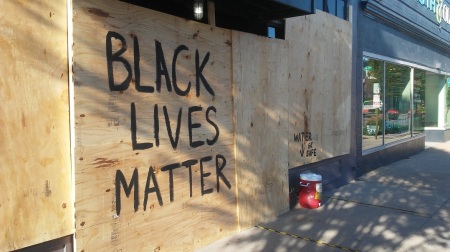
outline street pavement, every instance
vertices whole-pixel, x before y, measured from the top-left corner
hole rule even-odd
[[[381,167],[337,189],[324,193],[322,200],[323,206],[317,209],[305,209],[298,206],[287,213],[280,216],[271,222],[260,224],[252,228],[215,242],[198,250],[198,252],[215,251],[233,252],[238,251],[327,251],[394,251],[403,252],[410,251],[425,252],[429,251],[438,252],[450,251],[450,142],[427,144],[425,150],[418,154],[391,164]]]

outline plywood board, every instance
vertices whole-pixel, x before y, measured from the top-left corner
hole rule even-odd
[[[267,221],[289,210],[288,191],[288,142],[287,138],[288,126],[288,78],[288,45],[286,41],[271,39],[245,33],[233,31],[233,72],[235,100],[236,124],[236,158],[240,228],[245,229],[263,221]]]
[[[231,69],[231,36],[230,31],[187,20],[117,1],[103,0],[74,0],[74,51],[75,131],[76,215],[77,251],[189,251],[226,236],[237,231],[233,112]]]
[[[70,151],[67,40],[67,0],[42,0],[40,1],[0,1],[0,53],[2,60],[0,67],[0,140],[0,226],[0,251],[15,250],[72,234],[74,230]]]
[[[352,48],[351,35],[351,23],[323,12],[317,11],[316,14],[286,20],[286,39],[289,43],[289,124],[289,168],[295,167],[350,153],[351,113],[351,52]]]

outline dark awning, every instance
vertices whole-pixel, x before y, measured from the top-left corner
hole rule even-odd
[[[262,35],[267,35],[268,24],[272,27],[278,27],[278,31],[275,37],[282,38],[284,30],[284,23],[283,19],[293,17],[306,15],[315,13],[314,0],[212,0],[214,3],[214,15],[215,25],[222,28],[242,31]],[[180,17],[194,20],[194,10],[193,6],[194,0],[120,0],[122,1],[148,8]],[[209,19],[207,4],[208,0],[203,0],[203,17],[198,22],[209,23]]]
[[[247,19],[251,19],[263,21],[286,18],[305,15],[314,13],[314,0],[215,0],[216,10],[231,15]]]
[[[247,20],[253,22],[263,22],[267,21],[311,14],[315,12],[314,4],[314,0],[212,0],[215,4],[215,11],[220,13],[219,16],[235,17],[240,20]],[[157,10],[167,13],[186,18],[193,18],[193,0],[120,0],[122,1]],[[208,0],[203,0],[205,7]]]
[[[309,14],[311,14],[315,12],[314,7],[314,0],[273,0],[273,1],[281,4],[291,9],[291,14],[294,16],[299,16]]]

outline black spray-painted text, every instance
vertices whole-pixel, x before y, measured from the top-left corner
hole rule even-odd
[[[109,91],[118,91],[123,92],[130,88],[130,85],[134,79],[135,88],[138,92],[156,95],[161,94],[164,86],[167,92],[172,94],[179,99],[186,98],[190,92],[195,92],[195,96],[200,97],[206,90],[206,94],[214,98],[216,93],[208,79],[204,76],[203,72],[210,58],[210,51],[202,55],[197,48],[195,51],[195,67],[194,71],[195,77],[194,84],[190,81],[186,84],[180,85],[177,78],[177,59],[181,52],[191,50],[185,45],[179,45],[174,50],[171,67],[167,65],[162,43],[158,40],[154,40],[155,58],[155,86],[141,83],[140,54],[140,44],[137,36],[133,35],[133,58],[131,62],[125,58],[124,54],[128,49],[126,38],[119,33],[110,31],[106,36],[106,56]],[[219,114],[217,108],[213,105],[205,107],[199,106],[180,107],[174,108],[179,112],[170,114],[170,104],[152,104],[153,125],[138,125],[137,120],[140,112],[137,108],[137,103],[135,101],[130,103],[131,139],[133,150],[150,150],[169,143],[161,143],[160,126],[165,127],[168,139],[173,150],[178,149],[182,124],[186,125],[189,148],[194,149],[204,146],[212,146],[218,142],[220,134],[219,124],[215,120]],[[219,193],[221,181],[230,190],[232,185],[223,173],[226,163],[226,159],[224,155],[218,154],[214,156],[209,156],[198,159],[193,159],[167,165],[162,165],[160,171],[167,172],[169,179],[169,198],[171,203],[175,200],[174,183],[174,173],[187,172],[183,175],[188,176],[190,189],[190,197],[193,197],[193,178],[192,167],[198,165],[200,169],[200,191],[202,196],[213,192],[214,188],[205,188],[204,179],[210,176],[212,172],[206,172],[204,163],[215,162],[216,189]],[[124,174],[120,169],[116,171],[115,181],[116,209],[117,216],[121,211],[121,190],[125,192],[126,197],[130,197],[132,189],[134,192],[134,210],[137,211],[140,202],[139,195],[139,178],[138,169],[135,168],[131,178],[127,180]],[[159,185],[155,174],[156,166],[150,166],[147,175],[146,185],[143,194],[143,210],[147,209],[149,195],[154,194],[159,205],[163,206],[164,202],[161,187],[167,185]],[[154,139],[150,141],[139,142],[138,127],[152,128],[141,132],[152,135],[145,136],[146,139]],[[127,71],[123,80],[117,80],[114,70],[118,65]],[[215,130],[201,138],[199,133],[203,124]],[[120,41],[118,48],[113,48],[113,38]]]

